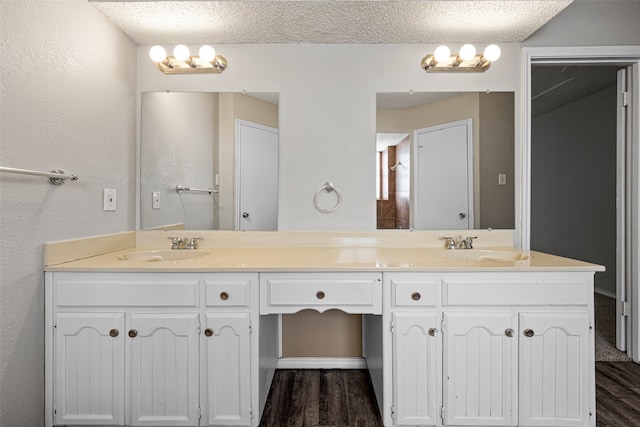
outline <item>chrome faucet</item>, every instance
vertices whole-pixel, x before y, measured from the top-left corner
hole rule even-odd
[[[473,239],[477,239],[477,236],[473,237],[464,237],[460,235],[456,237],[441,236],[440,239],[445,241],[445,247],[448,249],[473,249]]]
[[[197,240],[202,239],[202,236],[188,237],[183,238],[170,236],[171,237],[166,237],[172,241],[171,249],[180,249],[193,250],[198,248]]]

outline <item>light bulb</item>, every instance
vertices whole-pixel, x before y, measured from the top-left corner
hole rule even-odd
[[[484,51],[483,55],[485,59],[491,62],[495,61],[499,58],[501,54],[501,50],[497,45],[493,44],[488,46],[487,46]]]
[[[461,47],[460,51],[459,56],[463,61],[470,61],[475,58],[476,54],[476,50],[474,46],[470,44],[466,44]]]
[[[212,62],[216,55],[215,49],[212,46],[208,45],[203,45],[199,50],[199,56],[202,61],[208,62]]]
[[[442,62],[446,62],[450,59],[451,53],[450,49],[446,46],[444,45],[440,45],[442,46],[437,47],[434,52],[434,56],[435,60],[439,63]]]
[[[181,61],[186,61],[190,56],[190,52],[188,47],[184,45],[180,44],[181,45],[176,45],[173,51],[173,55],[176,60]]]
[[[156,45],[152,47],[151,47],[149,51],[149,55],[152,61],[156,62],[157,63],[164,61],[166,58],[166,50],[161,46]]]

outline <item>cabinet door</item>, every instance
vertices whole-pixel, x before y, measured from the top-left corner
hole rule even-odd
[[[206,323],[203,336],[203,357],[206,367],[206,425],[250,425],[252,414],[250,387],[251,370],[250,365],[250,313],[207,313],[206,318]]]
[[[517,420],[517,347],[517,331],[515,314],[510,312],[502,313],[459,313],[445,313],[444,334],[445,394],[444,411],[444,422],[448,425],[514,425]]]
[[[522,313],[520,317],[520,361],[522,369],[521,383],[521,424],[528,426],[578,426],[587,424],[589,417],[589,382],[588,345],[588,313]]]
[[[55,391],[55,423],[63,425],[82,424],[91,424],[124,425],[124,378],[125,374],[124,365],[125,354],[124,347],[124,313],[59,313],[56,317],[55,340],[55,371],[54,375]]]
[[[198,374],[199,349],[198,340],[198,313],[178,314],[160,314],[132,313],[127,337],[129,361],[131,416],[132,425],[171,426],[185,425],[194,426],[199,423],[198,408],[199,379]]]
[[[424,313],[399,312],[391,314],[394,323],[393,334],[393,390],[395,414],[395,425],[433,425],[438,423],[440,401],[438,392],[441,388],[441,371],[440,366],[441,344],[441,336],[439,332],[439,317],[437,313]]]

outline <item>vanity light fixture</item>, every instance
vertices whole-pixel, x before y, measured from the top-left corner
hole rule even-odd
[[[461,47],[459,54],[451,54],[450,49],[446,46],[442,45],[435,49],[434,53],[426,55],[421,62],[421,67],[427,72],[484,72],[490,67],[491,63],[499,59],[501,52],[500,48],[494,44],[487,46],[484,50],[483,54],[477,54],[474,46],[470,44],[466,44]]]
[[[172,56],[167,56],[166,50],[161,46],[153,46],[149,51],[150,59],[155,62],[160,70],[165,74],[180,74],[203,73],[222,73],[227,67],[227,60],[221,55],[215,53],[215,49],[209,45],[203,45],[199,50],[199,56],[192,56],[187,46],[180,44],[174,47]]]

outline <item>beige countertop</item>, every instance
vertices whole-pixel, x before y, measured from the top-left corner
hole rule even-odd
[[[297,271],[313,272],[346,271],[389,271],[442,272],[487,271],[580,271],[590,272],[605,271],[603,266],[532,251],[522,251],[509,247],[483,247],[482,250],[521,252],[527,259],[515,261],[494,260],[490,259],[474,260],[446,258],[446,249],[439,247],[320,247],[298,246],[220,247],[203,247],[194,251],[206,255],[186,260],[170,261],[119,260],[126,253],[168,249],[164,246],[134,247],[46,266],[45,271],[106,272],[280,272]]]

